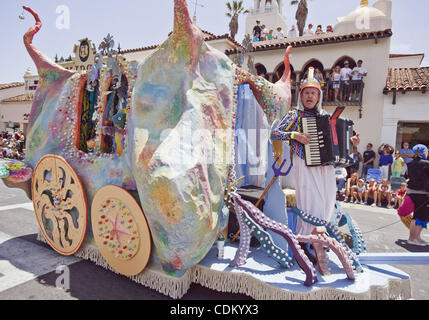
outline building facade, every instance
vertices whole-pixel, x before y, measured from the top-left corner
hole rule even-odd
[[[293,100],[292,107],[296,105],[300,84],[310,67],[318,68],[323,78],[322,83],[324,91],[324,108],[331,113],[337,105],[345,105],[346,109],[342,116],[354,121],[356,131],[360,133],[361,141],[360,151],[363,152],[367,143],[372,143],[376,148],[383,143],[388,143],[398,148],[403,141],[429,144],[429,101],[426,91],[429,80],[429,68],[420,67],[424,54],[405,54],[391,53],[392,21],[391,17],[392,7],[392,0],[377,0],[372,6],[368,6],[368,1],[362,0],[360,7],[343,17],[337,19],[338,23],[334,26],[334,32],[320,35],[286,38],[252,43],[250,53],[257,73],[272,82],[279,80],[284,70],[284,53],[289,44],[293,46],[291,57]],[[347,59],[352,69],[360,59],[368,73],[351,100],[336,102],[333,98],[330,77],[332,70],[336,65],[342,67]],[[3,99],[1,106],[3,117],[1,125],[19,122],[21,127],[25,127],[24,115],[29,113],[32,95],[36,78],[26,73],[25,85],[16,90],[24,91]],[[283,0],[254,0],[254,6],[247,16],[246,29],[250,35],[257,20],[265,22],[268,28],[280,26],[286,31],[286,22],[283,12]],[[66,69],[82,72],[90,70],[95,60],[97,50],[90,40],[86,38],[80,40],[73,50],[74,58],[55,60]],[[245,48],[227,34],[218,36],[203,30],[206,42],[211,46],[223,52],[235,62]],[[123,50],[117,48],[116,57],[120,60],[141,62],[160,46],[154,45],[140,48]],[[242,68],[249,69],[244,62]]]

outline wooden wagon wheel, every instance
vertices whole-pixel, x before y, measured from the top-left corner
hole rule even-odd
[[[85,196],[82,185],[76,173],[63,157],[53,155],[46,155],[37,164],[33,174],[32,187],[32,196],[35,214],[40,228],[45,239],[52,248],[59,253],[65,255],[72,255],[79,249],[85,237],[87,225],[87,206]]]
[[[117,186],[110,185],[104,187],[97,192],[92,203],[91,214],[92,228],[95,241],[103,257],[114,270],[123,275],[131,276],[139,274],[146,266],[150,258],[151,252],[151,237],[149,228],[143,212],[136,200],[125,190]]]

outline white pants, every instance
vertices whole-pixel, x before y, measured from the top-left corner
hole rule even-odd
[[[389,171],[389,165],[384,165],[386,166],[380,166],[381,174],[381,178],[384,179],[388,179]]]
[[[310,167],[306,166],[305,162],[306,161],[293,154],[293,172],[296,184],[296,197],[298,209],[299,209],[318,218],[325,220],[329,222],[335,206],[336,196],[336,185],[335,170],[333,166],[324,166]],[[307,235],[311,234],[314,228],[311,224],[305,222],[298,218],[297,221],[296,234]]]

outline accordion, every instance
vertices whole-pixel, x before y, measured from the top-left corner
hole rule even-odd
[[[353,150],[353,146],[350,139],[353,135],[353,121],[348,119],[339,118],[345,107],[337,107],[333,115],[317,115],[316,117],[302,118],[303,133],[311,135],[311,139],[309,144],[305,145],[305,158],[307,166],[334,165],[338,167],[347,167],[355,163],[352,156]]]

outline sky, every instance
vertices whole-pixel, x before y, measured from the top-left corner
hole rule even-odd
[[[23,45],[22,37],[29,27],[34,24],[34,19],[26,11],[24,20],[20,20],[19,16],[22,12],[22,5],[26,5],[34,9],[42,19],[43,25],[42,30],[35,36],[34,43],[38,49],[53,59],[57,55],[66,58],[73,54],[73,47],[81,38],[90,38],[97,46],[109,32],[113,36],[117,46],[118,42],[123,50],[159,44],[167,38],[173,27],[173,0],[62,0],[0,0],[0,83],[23,81],[23,76],[28,67],[34,74],[36,70]],[[429,44],[427,40],[429,0],[393,0],[393,34],[390,53],[425,53],[425,58],[421,66],[429,66]],[[361,0],[308,0],[309,12],[307,23],[320,24],[325,28],[328,24],[335,25],[338,17],[344,17],[359,6]],[[197,0],[203,7],[197,6],[197,25],[202,29],[217,35],[222,35],[229,32],[229,19],[226,15],[226,0]],[[296,24],[295,17],[296,6],[291,6],[290,1],[286,0],[283,10],[286,16],[288,26]],[[239,32],[235,39],[241,43],[244,36],[245,16],[239,18]],[[195,9],[195,0],[188,0],[191,17]],[[253,5],[253,0],[244,0],[244,6],[250,9]],[[370,0],[369,5],[373,4],[376,0]],[[63,19],[68,14],[70,20]]]

